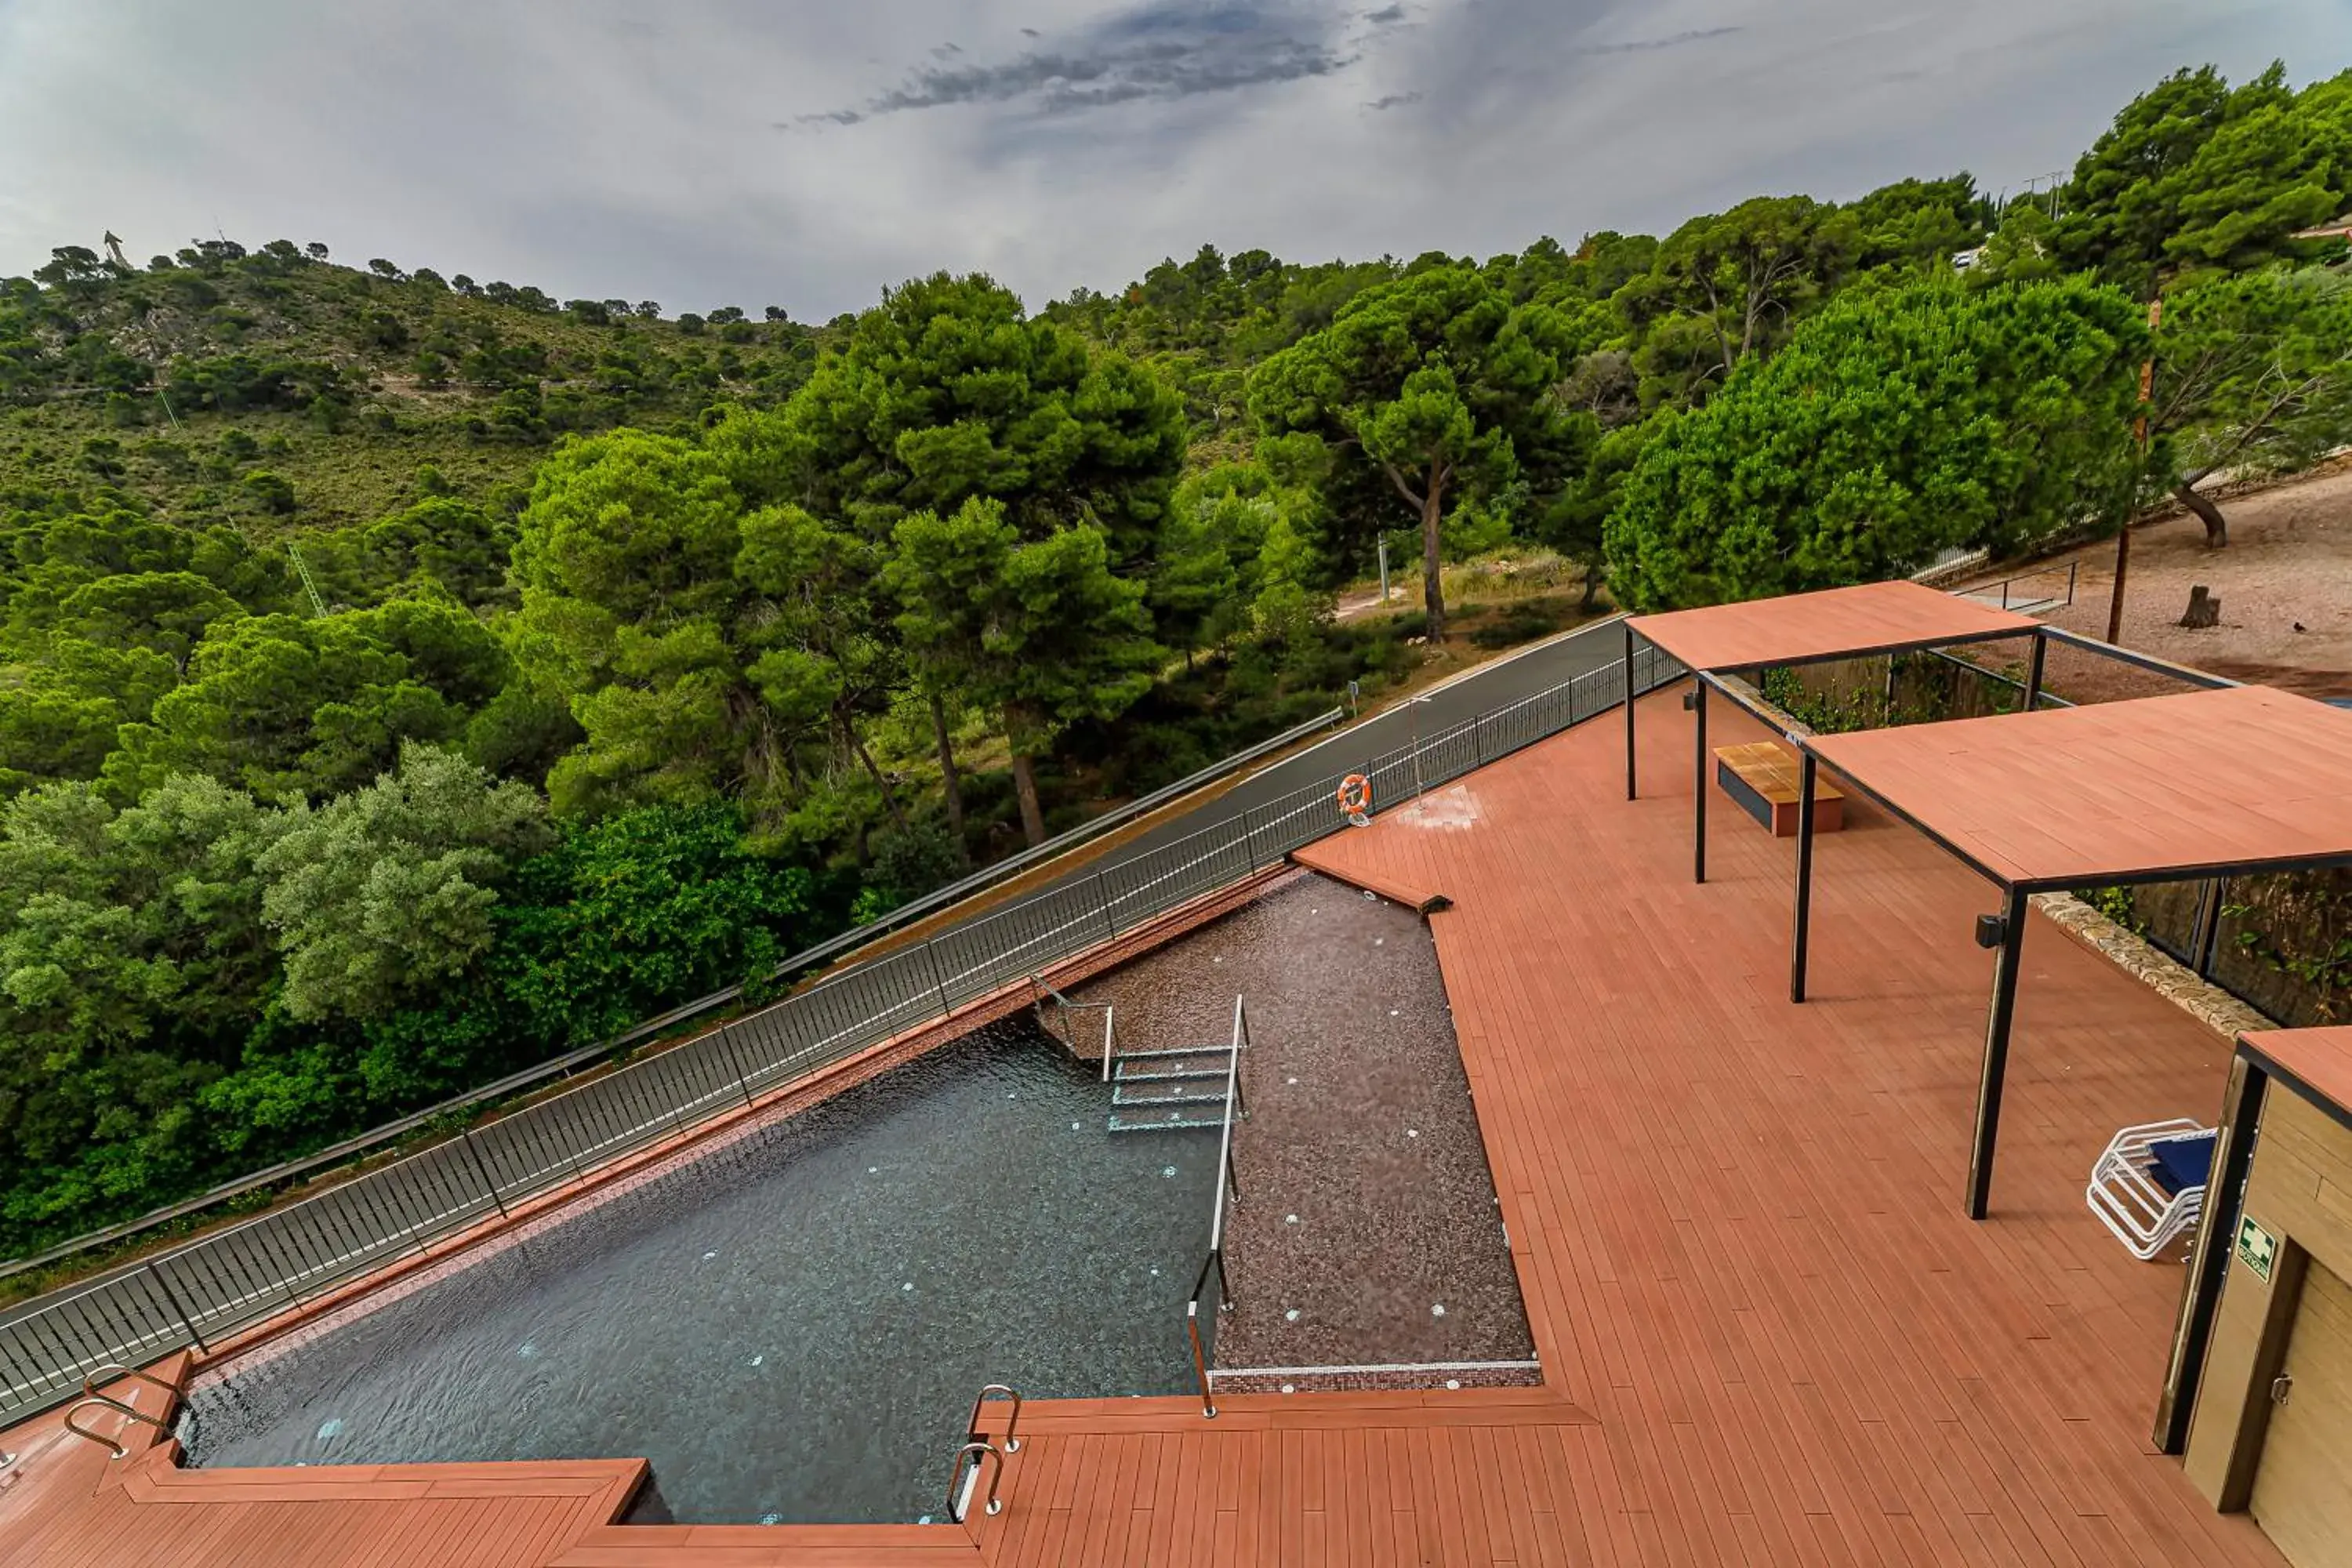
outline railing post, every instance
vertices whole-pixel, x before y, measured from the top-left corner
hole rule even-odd
[[[951,1011],[944,986],[943,973],[938,961],[935,940],[927,939],[923,944],[932,973],[940,1009],[940,1016],[945,1017]]]
[[[748,1110],[754,1103],[749,1086],[749,1075],[730,1037],[734,1023],[722,1024],[718,1033],[719,1047],[738,1074],[739,1088]]]
[[[478,1148],[471,1140],[469,1129],[460,1128],[460,1140],[473,1162],[488,1194],[491,1196],[502,1218],[509,1217],[501,1194],[490,1175]]]
[[[1211,1388],[1199,1327],[1197,1296],[1188,1306],[1188,1331],[1205,1419],[1214,1419],[1217,1415]]]
[[[1094,879],[1098,904],[1104,921],[1106,939],[1112,938],[1118,934],[1117,923],[1112,916],[1104,871],[1097,871]]]
[[[182,1322],[185,1331],[200,1353],[209,1355],[209,1349],[186,1310],[151,1260],[141,1267],[157,1288],[167,1304]]]

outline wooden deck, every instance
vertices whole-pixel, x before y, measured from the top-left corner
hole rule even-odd
[[[1032,1404],[996,1518],[962,1529],[615,1528],[548,1478],[491,1497],[274,1502],[229,1495],[235,1472],[189,1474],[139,1497],[89,1447],[33,1498],[0,1491],[0,1560],[14,1564],[428,1563],[590,1565],[821,1563],[1812,1564],[2280,1564],[2249,1521],[2212,1514],[2147,1439],[2181,1269],[2133,1262],[2084,1209],[2084,1176],[2116,1126],[2216,1109],[2231,1044],[2034,917],[1990,1220],[1972,1225],[1959,1212],[1990,961],[1969,938],[1992,891],[1918,835],[1852,801],[1845,832],[1818,842],[1811,1003],[1785,999],[1792,847],[1717,813],[1706,887],[1689,881],[1689,722],[1673,690],[1645,702],[1640,730],[1650,793],[1624,802],[1621,726],[1594,723],[1520,753],[1445,791],[1444,810],[1402,810],[1313,847],[1301,860],[1443,908],[1431,918],[1547,1381],[1543,1389],[1230,1398],[1213,1423],[1174,1399]],[[430,1481],[432,1467],[390,1467],[371,1482]],[[304,1469],[304,1488],[362,1477]],[[1720,739],[1762,738],[1734,718]]]

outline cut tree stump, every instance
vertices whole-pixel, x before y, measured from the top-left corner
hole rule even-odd
[[[2211,595],[2207,585],[2200,584],[2192,587],[2186,611],[2178,624],[2182,627],[2195,629],[2214,627],[2218,623],[2221,602]]]

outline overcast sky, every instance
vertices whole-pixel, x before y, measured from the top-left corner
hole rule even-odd
[[[0,0],[0,274],[28,272],[56,246],[119,233],[135,261],[220,231],[245,243],[324,240],[347,262],[377,257],[578,296],[657,299],[667,310],[781,304],[805,321],[870,304],[887,283],[939,268],[989,270],[1036,306],[1081,284],[1109,289],[1205,241],[1307,260],[1444,250],[1482,256],[1603,228],[1659,230],[1750,195],[1800,190],[1841,199],[1893,178],[1968,168],[1995,190],[2066,166],[2125,100],[2178,64],[2216,62],[2236,79],[2281,57],[2299,82],[2352,64],[2352,6],[2344,0],[401,0],[362,7],[295,0]]]

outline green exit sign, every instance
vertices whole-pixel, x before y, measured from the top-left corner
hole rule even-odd
[[[2271,1279],[2277,1246],[2276,1239],[2251,1216],[2243,1216],[2241,1221],[2236,1240],[2236,1256],[2261,1279],[2266,1282]]]

